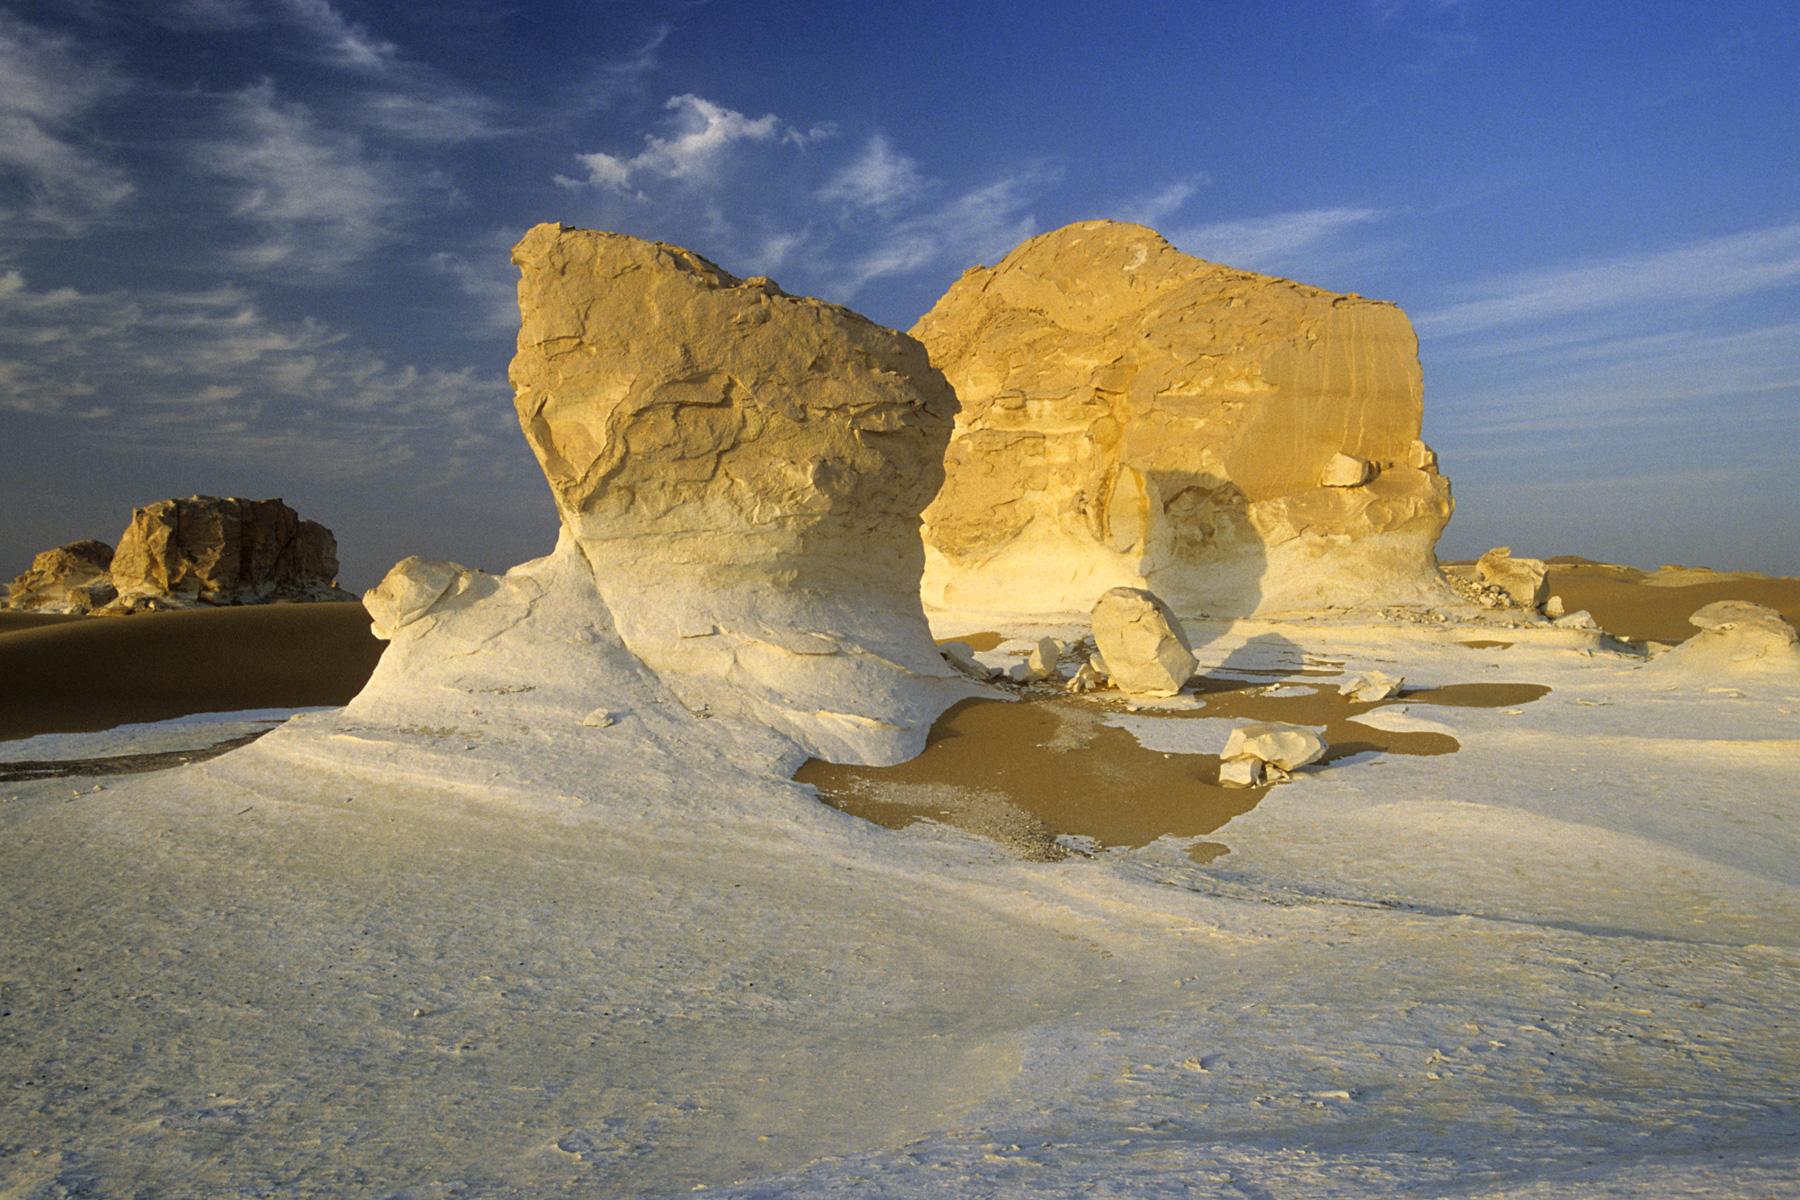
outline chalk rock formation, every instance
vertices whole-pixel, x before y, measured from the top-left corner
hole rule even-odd
[[[1194,673],[1197,662],[1178,619],[1165,603],[1147,590],[1117,586],[1101,595],[1092,612],[1093,637],[1107,674],[1114,686],[1129,694],[1149,696],[1174,696]]]
[[[1315,732],[1307,727],[1274,723],[1255,723],[1233,729],[1221,754],[1221,783],[1227,786],[1243,787],[1286,781],[1293,772],[1322,758],[1327,750],[1326,742]]]
[[[809,756],[883,765],[917,754],[934,717],[956,700],[983,690],[946,663],[932,643],[919,600],[919,513],[938,488],[956,400],[918,342],[831,304],[787,295],[767,279],[739,280],[689,250],[615,234],[539,225],[515,247],[522,324],[510,373],[520,425],[549,482],[565,534],[555,555],[498,578],[430,564],[402,564],[370,597],[377,625],[395,638],[395,670],[423,671],[431,639],[526,639],[478,615],[535,595],[579,566],[594,599],[582,646],[612,646],[637,662],[690,713],[746,730],[773,731]]]
[[[1477,576],[1482,583],[1499,588],[1518,606],[1533,609],[1541,608],[1549,599],[1548,566],[1542,559],[1512,557],[1510,547],[1496,547],[1482,555],[1476,565]]]
[[[1698,609],[1689,619],[1701,632],[1653,659],[1648,669],[1664,674],[1686,674],[1702,679],[1764,673],[1800,674],[1800,637],[1775,609],[1744,601],[1718,601]]]
[[[1115,585],[1150,588],[1184,616],[1451,601],[1438,574],[1433,546],[1452,510],[1449,487],[1420,436],[1422,385],[1414,332],[1399,307],[1220,266],[1186,256],[1143,226],[1092,220],[1030,239],[996,265],[967,272],[912,329],[956,389],[962,407],[947,457],[945,486],[926,512],[925,598],[928,607],[1007,614],[1063,614],[1084,610]]]
[[[113,554],[112,547],[90,538],[41,552],[35,556],[30,567],[10,583],[5,607],[15,611],[68,614],[85,614],[111,601],[115,594],[109,570]]]
[[[304,519],[279,499],[252,500],[197,496],[157,502],[135,509],[111,562],[111,578],[119,597],[105,609],[109,612],[128,612],[154,608],[318,600],[346,600],[355,598],[334,586],[338,567],[335,537],[324,525]]]

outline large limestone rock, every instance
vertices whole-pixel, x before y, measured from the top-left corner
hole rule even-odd
[[[1094,641],[1112,685],[1129,694],[1164,697],[1176,695],[1195,671],[1197,661],[1176,615],[1158,597],[1142,589],[1119,587],[1104,592],[1096,603],[1091,616]]]
[[[6,607],[16,611],[67,614],[85,614],[111,601],[116,594],[109,574],[114,549],[104,543],[89,538],[38,553],[29,568],[9,584]]]
[[[919,751],[932,718],[977,686],[948,665],[933,646],[920,603],[920,512],[937,490],[957,400],[918,342],[833,304],[787,295],[766,278],[740,280],[688,250],[620,235],[540,224],[515,247],[522,324],[510,373],[520,425],[545,474],[567,535],[558,555],[579,554],[606,608],[604,625],[693,713],[737,718],[781,733],[810,754],[840,761],[894,763]],[[435,577],[413,568],[391,586],[394,618],[444,603]]]
[[[926,513],[925,602],[935,608],[1014,614],[1078,613],[1114,586],[1148,587],[1184,616],[1448,601],[1433,549],[1452,508],[1449,486],[1420,437],[1422,387],[1415,335],[1398,307],[1241,271],[1186,256],[1143,226],[1093,220],[1030,239],[994,266],[969,270],[912,329],[956,389],[962,407],[949,451],[945,486]]]
[[[321,600],[354,599],[334,585],[338,568],[335,537],[324,525],[304,519],[279,499],[252,500],[198,496],[160,501],[135,509],[111,562],[111,579],[119,595],[106,611],[127,612],[150,608]]]

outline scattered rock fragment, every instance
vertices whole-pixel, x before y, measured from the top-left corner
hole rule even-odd
[[[1198,663],[1175,615],[1159,598],[1144,589],[1120,587],[1107,590],[1094,607],[1092,617],[1093,634],[1105,672],[1115,686],[1128,694],[1163,697],[1176,695],[1194,672]]]
[[[1343,681],[1338,688],[1341,694],[1354,703],[1372,703],[1387,699],[1399,694],[1404,684],[1404,678],[1387,674],[1380,671],[1369,671]]]
[[[1541,559],[1512,557],[1510,547],[1497,547],[1483,554],[1477,562],[1476,571],[1481,582],[1499,588],[1517,606],[1537,610],[1548,600],[1547,564]]]
[[[1546,616],[1552,618],[1560,618],[1566,614],[1565,602],[1561,596],[1553,594],[1549,596],[1544,605],[1543,611]]]
[[[951,641],[938,646],[941,656],[957,670],[975,679],[985,681],[991,678],[993,672],[977,658],[972,647],[965,642]]]
[[[1107,684],[1107,676],[1090,661],[1081,665],[1065,687],[1067,691],[1078,694],[1099,690]]]
[[[1221,782],[1227,786],[1255,786],[1264,782],[1285,782],[1293,772],[1322,758],[1327,750],[1326,744],[1317,732],[1307,727],[1274,723],[1256,723],[1238,727],[1232,731],[1221,755]]]
[[[1033,681],[1044,681],[1059,675],[1058,666],[1063,650],[1062,644],[1054,639],[1046,637],[1039,639],[1026,660]]]

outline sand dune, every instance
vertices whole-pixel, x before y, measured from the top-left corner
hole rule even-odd
[[[385,646],[370,635],[368,618],[360,603],[324,603],[199,609],[116,618],[46,618],[24,614],[0,614],[0,740],[43,733],[89,731],[201,712],[344,704],[362,688]]]
[[[1682,642],[1697,632],[1688,619],[1698,609],[1720,600],[1744,600],[1774,608],[1791,624],[1800,625],[1800,579],[1684,570],[1677,578],[1697,580],[1671,585],[1667,578],[1672,572],[1649,573],[1609,564],[1551,562],[1549,573],[1550,592],[1561,596],[1568,611],[1586,610],[1611,634],[1640,641]]]

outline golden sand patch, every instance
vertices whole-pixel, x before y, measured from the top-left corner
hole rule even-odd
[[[892,829],[931,819],[996,840],[1027,859],[1061,859],[1068,851],[1058,837],[1086,838],[1100,847],[1140,847],[1160,837],[1200,838],[1254,807],[1268,788],[1233,789],[1220,786],[1218,756],[1147,750],[1129,731],[1105,724],[1108,713],[1124,710],[1119,701],[1045,697],[1013,702],[969,700],[940,717],[922,754],[905,763],[878,768],[810,761],[795,775],[834,807]],[[1516,706],[1540,698],[1551,689],[1535,684],[1477,683],[1430,689],[1375,703],[1352,703],[1332,688],[1309,689],[1309,694],[1268,695],[1264,683],[1202,678],[1195,710],[1143,714],[1151,719],[1176,721],[1204,717],[1322,726],[1331,750],[1315,771],[1360,754],[1442,755],[1460,749],[1456,738],[1437,732],[1384,730],[1355,718],[1394,703],[1490,707]],[[1192,846],[1197,861],[1209,861],[1226,851],[1218,842]]]
[[[371,636],[367,612],[355,601],[197,609],[106,618],[76,618],[11,629],[0,637],[0,740],[51,732],[83,732],[204,712],[345,704],[362,689],[386,645]]]

